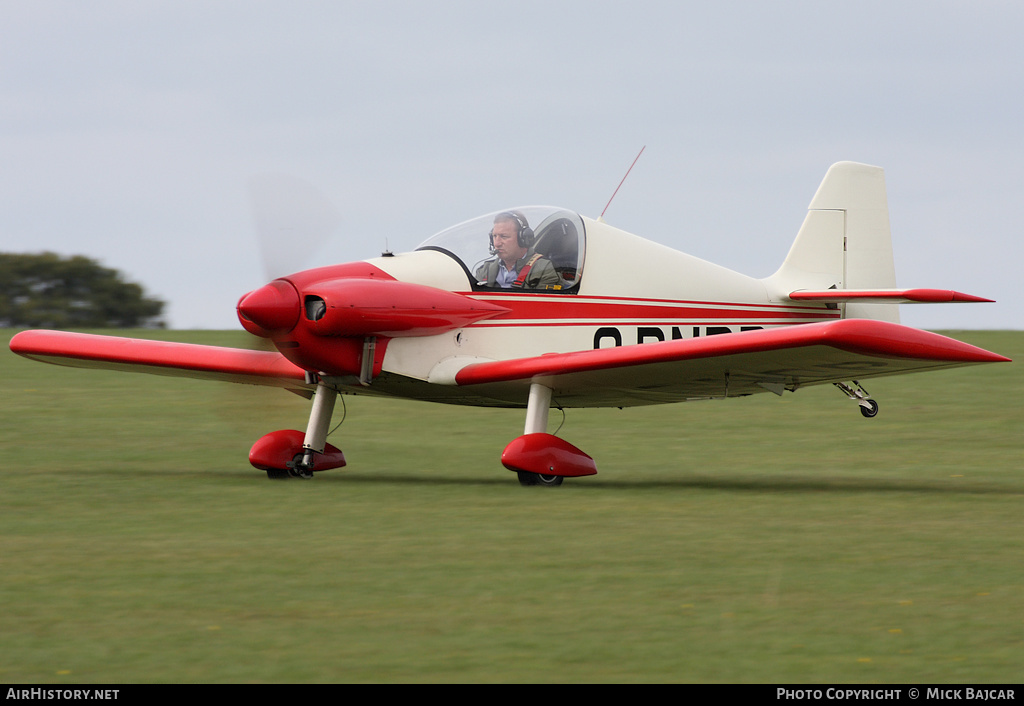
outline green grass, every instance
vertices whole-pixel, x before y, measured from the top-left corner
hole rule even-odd
[[[1024,373],[1017,362],[864,382],[882,408],[870,421],[832,387],[741,399],[622,410],[570,410],[560,434],[595,457],[601,474],[556,488],[522,488],[498,461],[502,447],[522,431],[523,413],[348,397],[346,421],[330,440],[344,449],[350,466],[303,481],[270,482],[245,460],[252,441],[275,428],[304,428],[308,402],[280,390],[46,366],[0,352],[0,637],[0,682],[576,682],[580,681],[867,682],[1020,682],[1024,658]],[[1017,359],[1024,357],[1024,332],[956,332],[952,335]],[[235,333],[169,332],[150,335],[207,343],[242,344]]]

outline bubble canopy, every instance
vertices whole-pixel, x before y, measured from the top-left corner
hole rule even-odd
[[[496,222],[511,221],[517,233],[520,247],[525,247],[527,254],[521,258],[519,273],[529,262],[535,272],[548,271],[547,261],[557,274],[558,284],[539,287],[548,293],[576,293],[582,275],[585,247],[585,228],[582,218],[576,212],[549,206],[529,206],[498,211],[469,220],[441,231],[422,243],[416,250],[435,250],[450,256],[462,265],[473,290],[501,289],[498,285],[487,286],[487,271],[496,267],[498,256],[491,246],[491,232]],[[512,290],[525,291],[539,291],[537,286],[531,287],[528,279]],[[554,281],[550,274],[545,282]]]

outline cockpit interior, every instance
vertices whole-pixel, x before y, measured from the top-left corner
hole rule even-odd
[[[434,235],[419,246],[416,250],[435,250],[450,256],[461,265],[473,290],[499,289],[500,287],[488,284],[480,275],[489,263],[498,259],[491,234],[495,221],[512,218],[519,235],[519,244],[529,252],[523,259],[538,264],[541,259],[549,261],[558,275],[559,284],[546,286],[541,290],[524,285],[519,286],[520,291],[544,291],[548,293],[574,294],[578,291],[583,272],[585,248],[585,226],[579,214],[568,210],[545,206],[532,206],[494,212],[459,224]]]

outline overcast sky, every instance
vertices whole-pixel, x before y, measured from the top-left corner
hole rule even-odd
[[[168,320],[174,328],[237,328],[236,301],[265,280],[246,184],[255,175],[270,172],[301,176],[328,194],[342,216],[339,232],[320,248],[296,254],[297,267],[343,262],[411,248],[446,226],[511,205],[553,204],[597,216],[641,146],[648,147],[605,217],[612,225],[756,277],[769,276],[785,256],[821,179],[832,162],[850,160],[885,166],[899,285],[950,288],[999,300],[996,304],[902,306],[903,323],[928,328],[1023,328],[1021,206],[1024,172],[1024,4],[1017,2],[563,2],[219,1],[188,2],[0,0],[0,251],[46,251],[93,256],[168,302]]]

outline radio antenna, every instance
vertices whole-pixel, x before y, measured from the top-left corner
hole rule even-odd
[[[632,169],[647,146],[643,146],[637,156],[633,161],[623,178],[618,185],[607,203],[598,220],[603,221],[605,213]]]

